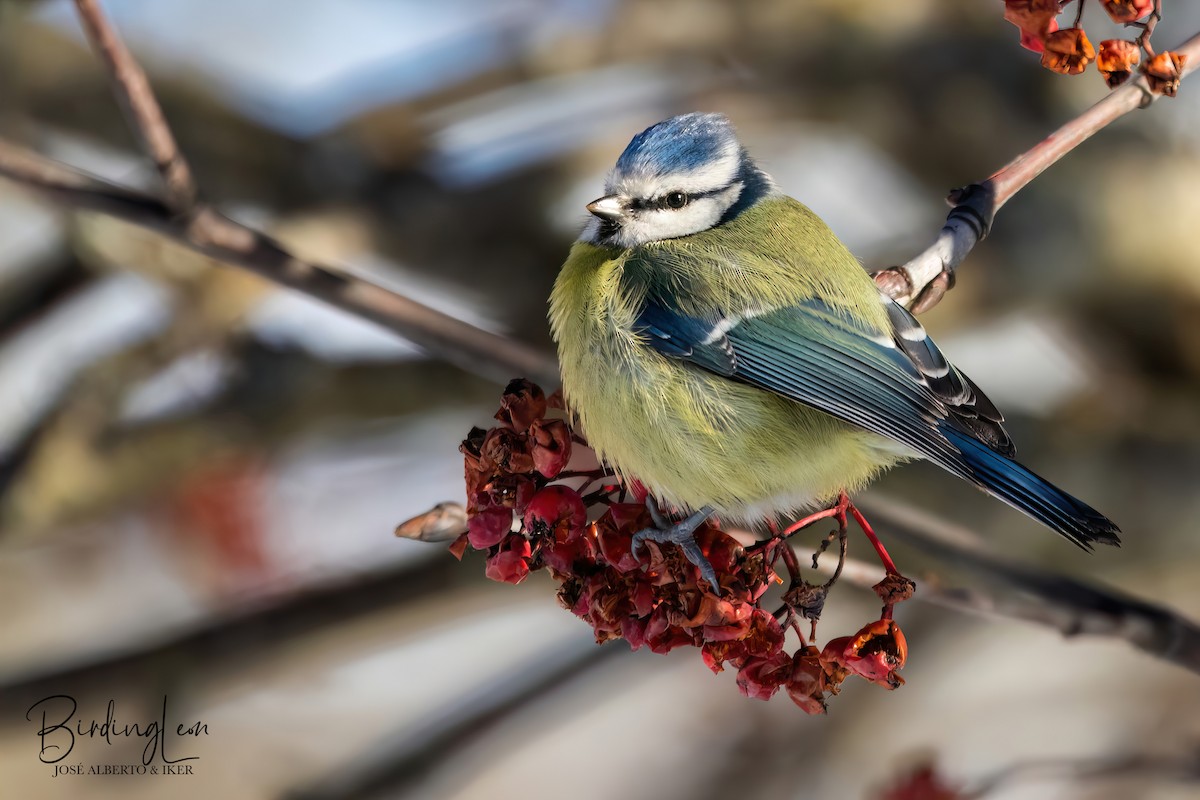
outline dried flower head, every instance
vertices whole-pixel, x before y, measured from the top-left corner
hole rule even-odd
[[[1140,60],[1140,49],[1135,41],[1127,40],[1110,39],[1101,42],[1096,61],[1097,68],[1104,78],[1109,88],[1113,88],[1123,83],[1128,79]]]
[[[1005,0],[1005,9],[1004,18],[1018,27],[1021,33],[1021,46],[1034,52],[1043,53],[1045,39],[1048,35],[1058,30],[1057,17],[1061,10],[1061,0]]]
[[[786,691],[794,703],[808,714],[824,714],[827,710],[825,696],[827,691],[831,690],[829,675],[821,659],[821,652],[812,646],[808,646],[797,651],[793,656],[792,673],[786,685]]]
[[[890,573],[872,588],[886,606],[893,606],[912,597],[916,587],[915,582],[908,578],[897,573]]]
[[[502,396],[501,409],[496,413],[495,418],[517,432],[525,432],[535,420],[543,419],[547,410],[548,403],[543,391],[540,387],[525,379],[515,379],[508,384]]]
[[[1127,23],[1137,21],[1148,15],[1154,9],[1154,0],[1101,0],[1101,4],[1112,20],[1117,23]]]
[[[880,585],[888,618],[871,624],[852,636],[836,640],[821,651],[803,638],[794,653],[785,648],[788,630],[801,631],[795,620],[819,618],[829,584],[817,586],[801,580],[791,565],[792,583],[781,595],[782,609],[771,613],[760,605],[771,586],[781,581],[774,570],[776,559],[794,560],[787,542],[777,537],[745,547],[710,521],[696,531],[696,542],[717,573],[720,591],[715,591],[677,546],[650,541],[634,551],[633,535],[654,523],[643,501],[646,491],[633,482],[627,487],[603,468],[570,471],[566,468],[579,441],[564,420],[545,416],[563,406],[555,394],[548,400],[537,385],[520,380],[508,384],[496,419],[501,423],[489,430],[473,429],[459,447],[464,456],[467,530],[450,548],[459,558],[468,547],[486,553],[486,575],[493,580],[516,584],[525,581],[533,571],[545,570],[559,585],[559,604],[591,625],[597,642],[624,638],[632,648],[664,653],[680,647],[697,647],[705,664],[716,673],[732,667],[741,693],[764,701],[784,689],[795,704],[808,713],[824,713],[827,699],[850,674],[893,688],[902,682],[894,672],[905,662],[905,641],[890,617],[891,606],[911,593],[911,581],[893,574]],[[630,492],[639,502],[623,501]]]
[[[1165,51],[1156,55],[1143,65],[1142,71],[1147,77],[1151,91],[1172,97],[1177,95],[1187,56],[1171,51]]]
[[[884,618],[866,625],[853,636],[830,641],[822,653],[822,658],[825,662],[870,681],[894,690],[904,682],[897,672],[905,664],[907,657],[907,643],[899,627],[891,618]]]
[[[1058,73],[1073,75],[1082,73],[1088,64],[1095,59],[1096,53],[1082,28],[1068,28],[1051,33],[1045,40],[1041,62],[1044,67]]]
[[[1187,57],[1173,52],[1156,53],[1151,43],[1152,34],[1162,17],[1162,6],[1158,0],[1098,0],[1113,22],[1140,29],[1140,34],[1132,40],[1112,39],[1101,41],[1099,56],[1080,25],[1085,0],[1076,0],[1075,26],[1059,30],[1057,17],[1072,0],[1005,0],[1004,18],[1021,29],[1021,46],[1041,54],[1042,67],[1061,74],[1074,75],[1081,74],[1094,59],[1110,90],[1127,82],[1144,53],[1148,61],[1140,66],[1152,92],[1174,97],[1178,89]]]

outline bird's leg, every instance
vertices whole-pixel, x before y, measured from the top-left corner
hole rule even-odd
[[[656,528],[664,530],[670,527],[672,523],[669,516],[662,509],[657,500],[654,496],[647,494],[645,498],[645,504],[647,509],[650,514]]]
[[[688,561],[698,568],[702,576],[712,587],[715,593],[720,594],[720,589],[714,569],[695,540],[695,531],[716,511],[710,506],[705,506],[679,522],[672,523],[668,515],[665,515],[652,495],[647,495],[646,506],[654,522],[655,527],[643,529],[634,535],[632,541],[632,549],[635,553],[642,542],[647,540],[662,543],[673,543],[680,547]]]

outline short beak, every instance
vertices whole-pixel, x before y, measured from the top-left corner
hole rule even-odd
[[[621,198],[617,195],[610,195],[599,198],[586,206],[588,211],[603,220],[611,222],[621,222],[627,215]]]

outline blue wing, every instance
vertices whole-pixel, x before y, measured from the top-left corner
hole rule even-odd
[[[1011,460],[1014,450],[998,410],[966,376],[949,364],[918,323],[903,307],[884,297],[892,329],[883,332],[864,328],[818,300],[764,313],[737,315],[717,312],[705,317],[686,316],[651,298],[638,316],[636,330],[648,345],[664,355],[789,398],[896,441],[1026,513],[1087,549],[1093,542],[1117,543],[1117,527],[1102,515]]]

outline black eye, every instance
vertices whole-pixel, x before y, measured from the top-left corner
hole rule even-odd
[[[673,209],[677,209],[681,208],[687,204],[688,198],[686,194],[680,191],[674,191],[665,196],[665,205]]]

